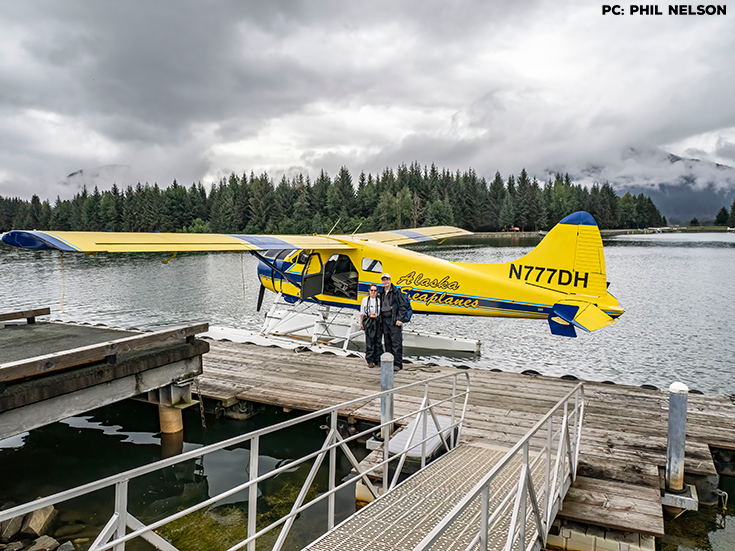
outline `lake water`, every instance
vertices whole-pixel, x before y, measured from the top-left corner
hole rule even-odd
[[[482,340],[482,354],[478,359],[460,361],[473,367],[520,371],[532,369],[547,375],[571,374],[583,379],[636,384],[652,384],[663,389],[676,380],[707,393],[735,394],[735,317],[732,312],[735,289],[735,233],[723,234],[664,234],[626,235],[604,240],[609,289],[627,311],[613,326],[572,339],[551,335],[546,321],[415,315],[410,328]],[[127,327],[152,328],[204,320],[213,325],[258,330],[274,294],[267,293],[262,313],[256,312],[256,259],[248,255],[220,253],[180,255],[164,265],[167,255],[144,254],[87,256],[67,254],[61,259],[58,252],[17,251],[0,247],[0,285],[3,310],[50,305],[54,319]],[[425,247],[422,251],[442,258],[472,262],[505,262],[519,258],[531,249],[534,242],[508,246],[467,245],[456,247]],[[453,360],[434,358],[439,363],[449,363]]]
[[[545,321],[415,315],[411,327],[482,340],[482,354],[475,359],[425,358],[440,363],[461,363],[476,368],[498,368],[508,371],[535,370],[548,375],[571,374],[583,379],[665,387],[677,380],[703,392],[735,395],[735,317],[732,312],[735,295],[735,234],[653,234],[620,236],[604,241],[610,291],[627,311],[613,326],[573,339],[552,336]],[[14,250],[0,245],[0,311],[51,306],[53,319],[122,327],[155,328],[204,321],[214,325],[257,330],[274,295],[267,296],[263,312],[256,312],[257,282],[255,278],[256,260],[248,255],[222,253],[181,255],[163,265],[167,255],[140,254],[91,256]],[[0,443],[0,473],[14,473],[0,478],[0,507],[6,497],[22,502],[160,458],[160,438],[157,432],[157,418],[149,405],[125,401]],[[662,548],[730,550],[735,536],[732,519],[709,509],[699,516],[687,515],[668,529],[682,533],[682,540],[672,540]],[[248,421],[208,420],[209,430],[201,430],[197,410],[185,411],[186,450],[283,420],[285,413],[268,410]],[[474,262],[506,262],[526,254],[536,242],[513,242],[422,248],[423,252],[451,260]],[[190,483],[199,483],[211,495],[239,476],[248,454],[246,449],[225,450],[200,467]],[[275,442],[266,453],[274,464],[318,444],[324,435],[317,425],[310,434]],[[136,498],[142,506],[152,506],[165,497],[163,487],[154,485]],[[346,515],[354,505],[343,498],[341,509]],[[723,485],[735,494],[732,479],[723,479]],[[288,447],[299,439],[299,451]],[[90,517],[84,521],[94,525],[97,519]],[[695,528],[687,519],[697,519]],[[723,529],[725,519],[732,524]]]

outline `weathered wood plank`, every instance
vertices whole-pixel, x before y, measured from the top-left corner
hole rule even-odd
[[[87,364],[78,368],[61,372],[52,372],[43,377],[23,380],[7,386],[4,392],[0,394],[0,413],[73,392],[153,369],[206,353],[209,345],[206,341],[195,340],[190,343],[181,343],[170,347],[154,349],[150,351],[125,357],[125,359],[113,365],[103,362]]]
[[[47,315],[50,315],[50,308],[43,308],[3,313],[0,313],[0,322],[22,319],[26,319],[28,323],[34,323],[36,317]]]
[[[114,340],[23,360],[0,364],[0,381],[12,381],[22,378],[86,363],[91,363],[114,357],[118,354],[142,349],[153,344],[164,344],[175,341],[188,338],[208,330],[208,323],[153,332]]]
[[[663,516],[659,507],[659,514],[651,514],[648,503],[658,501],[660,505],[660,495],[657,489],[647,489],[637,486],[631,489],[627,495],[623,496],[600,491],[580,489],[573,486],[569,490],[564,501],[563,509],[559,511],[558,516],[571,520],[584,522],[619,530],[649,534],[658,537],[664,537]],[[640,498],[632,498],[631,495],[638,495]]]

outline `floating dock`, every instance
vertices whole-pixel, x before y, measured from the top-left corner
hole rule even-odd
[[[603,537],[607,533],[617,538],[625,532],[639,535],[638,543],[665,536],[661,499],[666,461],[668,392],[625,385],[584,382],[585,414],[582,433],[578,477],[569,490],[557,517],[584,531],[586,524]],[[224,412],[247,412],[253,403],[307,411],[314,411],[380,391],[380,369],[369,369],[362,359],[211,340],[199,380],[202,396]],[[472,370],[469,403],[460,443],[490,445],[509,449],[579,381],[539,375]],[[735,450],[735,406],[729,397],[691,393],[689,397],[685,470],[687,481],[696,485],[702,502],[716,502],[715,491],[719,480],[711,449]],[[395,387],[451,372],[457,368],[405,363],[403,370],[395,374]],[[380,422],[380,409],[374,405],[362,407],[358,404],[339,414],[349,422]]]

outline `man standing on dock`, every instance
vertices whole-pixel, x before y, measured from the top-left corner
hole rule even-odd
[[[398,371],[402,369],[402,325],[406,321],[407,311],[407,300],[401,290],[392,285],[391,278],[388,273],[384,273],[381,277],[383,288],[380,295],[382,329],[383,327],[384,348],[386,352],[390,352],[394,358],[394,371]]]

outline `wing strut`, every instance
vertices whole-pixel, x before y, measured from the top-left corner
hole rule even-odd
[[[301,289],[301,284],[292,278],[268,259],[266,258],[257,251],[251,250],[249,252],[270,268],[292,284],[299,289]]]

